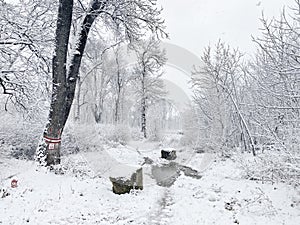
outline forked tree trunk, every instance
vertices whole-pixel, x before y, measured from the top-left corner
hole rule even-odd
[[[69,38],[71,26],[73,5],[73,0],[59,0],[59,6],[55,42],[55,51],[53,59],[53,85],[51,102],[49,115],[42,139],[39,144],[37,151],[37,159],[41,164],[46,166],[58,164],[60,163],[60,157],[61,137],[65,125],[68,118],[74,97],[77,80],[82,57],[85,47],[89,31],[94,21],[100,12],[100,8],[104,6],[101,1],[93,1],[92,4],[83,21],[74,52],[74,54],[71,54],[70,66],[66,68]]]
[[[66,106],[66,95],[67,87],[66,74],[66,66],[68,46],[72,16],[73,4],[73,0],[60,0],[58,12],[57,24],[55,40],[55,50],[52,63],[52,93],[50,109],[48,120],[44,132],[41,142],[39,144],[37,152],[37,160],[42,164],[50,165],[60,163],[60,155],[61,135],[68,116],[65,110]]]

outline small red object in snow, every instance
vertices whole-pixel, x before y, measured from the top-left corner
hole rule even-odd
[[[16,179],[12,179],[11,183],[11,187],[14,188],[15,188],[19,185],[17,185],[18,180]]]

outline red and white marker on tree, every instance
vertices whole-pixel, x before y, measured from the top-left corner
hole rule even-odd
[[[54,150],[56,145],[60,144],[61,143],[61,139],[59,138],[52,138],[45,136],[44,137],[45,141],[48,145],[48,149],[50,150]]]

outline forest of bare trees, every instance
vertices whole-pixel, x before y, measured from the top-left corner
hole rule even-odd
[[[196,129],[202,139],[201,143],[204,147],[212,149],[220,149],[223,154],[230,154],[233,148],[243,152],[252,152],[253,156],[258,155],[257,171],[249,173],[249,176],[260,176],[267,180],[285,180],[298,184],[299,176],[299,144],[300,138],[299,77],[300,68],[299,53],[300,2],[297,0],[290,13],[282,12],[280,18],[269,19],[261,17],[262,31],[260,37],[252,37],[257,49],[253,58],[249,60],[237,49],[231,47],[220,41],[214,46],[206,48],[201,59],[203,64],[195,68],[192,77],[193,88],[198,120],[198,125],[200,129]]]
[[[184,0],[0,0],[0,224],[74,224],[165,225],[240,224],[299,225],[300,218],[300,0],[255,1],[251,0]]]
[[[94,123],[137,128],[145,139],[156,134],[165,127],[166,116],[171,114],[172,103],[167,99],[162,76],[167,60],[165,50],[160,48],[160,39],[167,37],[161,11],[154,0],[132,1],[81,1],[63,0],[53,3],[52,1],[23,0],[14,5],[4,1],[0,1],[0,71],[1,105],[3,110],[17,112],[29,119],[43,118],[49,109],[49,116],[37,151],[38,161],[48,165],[60,163],[60,146],[62,134],[67,120],[83,124]],[[227,155],[233,152],[249,152],[260,159],[259,163],[268,165],[253,173],[261,173],[269,179],[276,178],[296,182],[299,171],[299,147],[300,118],[299,67],[300,2],[297,0],[291,9],[283,11],[278,19],[261,18],[261,34],[257,37],[252,37],[257,52],[249,58],[237,48],[229,45],[221,41],[204,49],[200,65],[196,65],[191,74],[191,83],[194,96],[190,111],[182,114],[186,144]]]

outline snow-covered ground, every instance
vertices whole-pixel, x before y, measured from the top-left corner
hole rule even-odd
[[[300,193],[291,186],[283,184],[264,184],[260,182],[241,179],[242,170],[230,159],[222,160],[212,154],[190,154],[182,148],[176,161],[200,171],[202,178],[198,179],[186,176],[182,173],[171,187],[159,187],[151,176],[150,165],[143,165],[145,183],[144,190],[136,190],[128,194],[120,195],[113,194],[111,182],[107,178],[112,175],[125,173],[141,165],[145,156],[152,158],[154,163],[164,163],[163,159],[159,159],[160,151],[159,143],[141,141],[129,142],[128,146],[120,146],[90,149],[90,151],[64,156],[60,171],[64,174],[56,174],[45,169],[37,167],[33,162],[13,159],[6,154],[2,154],[0,160],[0,174],[2,191],[0,197],[0,224],[100,224],[107,225],[111,224],[158,225],[165,225],[246,224],[273,224],[298,225],[300,220]],[[18,188],[10,188],[12,177],[18,177]]]

